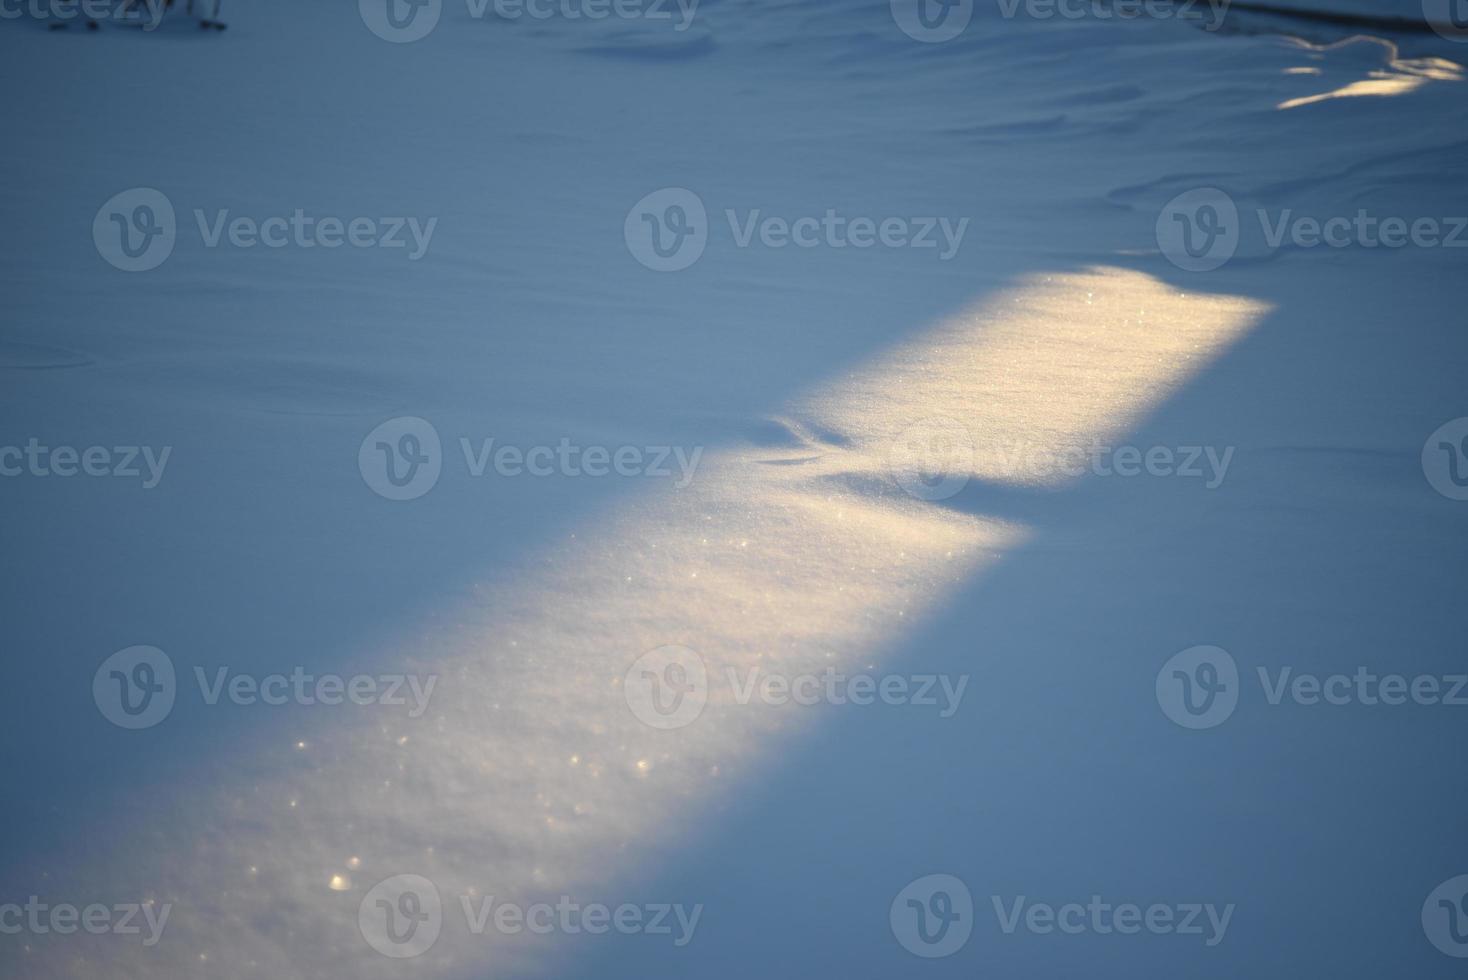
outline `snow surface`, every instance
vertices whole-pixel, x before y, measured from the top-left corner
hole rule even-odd
[[[982,9],[963,36],[937,45],[909,40],[882,3],[703,1],[693,25],[476,19],[451,2],[430,37],[393,45],[370,34],[352,4],[226,3],[227,32],[0,28],[6,90],[0,443],[173,446],[158,488],[105,479],[2,479],[6,652],[2,901],[169,902],[167,934],[156,946],[90,934],[0,936],[0,971],[18,977],[1454,976],[1459,967],[1422,938],[1422,897],[1466,866],[1459,710],[1270,706],[1256,693],[1219,729],[1185,732],[1158,711],[1153,678],[1171,654],[1200,643],[1227,647],[1242,667],[1447,674],[1462,668],[1465,505],[1434,492],[1418,459],[1429,432],[1467,411],[1462,251],[1244,247],[1211,273],[1184,273],[1159,254],[1153,226],[1165,201],[1196,186],[1222,187],[1247,211],[1468,215],[1468,117],[1459,44],[1421,37],[1406,60],[1385,40],[1207,31],[1173,20],[1003,20]],[[660,732],[634,718],[619,685],[637,657],[669,643],[697,650],[718,677],[725,666],[970,675],[963,708],[947,719],[911,706],[743,706],[717,681],[696,724]],[[378,956],[358,932],[358,908],[373,883],[400,872],[428,876],[451,906],[457,896],[704,905],[695,940],[680,949],[658,936],[471,935],[451,913],[434,948],[412,960]],[[99,715],[90,685],[103,658],[135,643],[165,649],[180,671],[424,673],[440,677],[430,710],[209,705],[183,695],[162,725],[124,732]],[[987,896],[1083,902],[1095,893],[1117,901],[1238,903],[1227,940],[1210,949],[1186,937],[1002,934]],[[960,251],[736,248],[722,210],[971,218]],[[387,249],[207,249],[192,229],[191,208],[245,215],[415,216],[439,221],[422,260]],[[694,480],[469,477],[458,437],[508,443],[703,447]],[[1224,483],[1016,473],[1014,447],[1056,450],[1092,441],[1236,447]],[[179,244],[159,269],[129,275],[101,260],[89,232],[102,202],[135,185],[161,189],[180,211]],[[893,940],[888,905],[909,880],[954,873],[975,892],[975,936],[957,956],[920,961]],[[696,191],[715,229],[700,261],[676,274],[646,270],[623,243],[623,218],[642,195],[667,186]],[[372,493],[356,467],[363,436],[396,415],[429,418],[444,440],[444,474],[430,494],[400,503]],[[960,420],[976,443],[970,483],[942,501],[903,493],[888,463],[905,430],[931,417]]]

